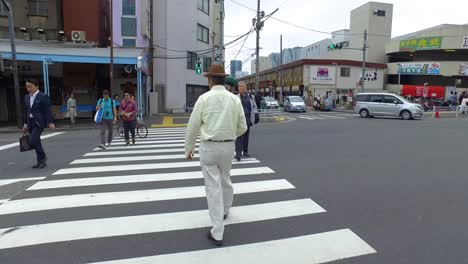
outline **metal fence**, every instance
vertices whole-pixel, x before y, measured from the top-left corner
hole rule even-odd
[[[258,113],[260,118],[266,118],[281,115],[283,113],[282,109],[258,109]]]

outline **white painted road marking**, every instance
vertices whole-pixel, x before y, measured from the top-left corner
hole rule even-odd
[[[191,229],[208,227],[211,226],[208,210],[201,210],[197,211],[190,211],[160,214],[136,216],[109,218],[75,221],[28,226],[16,227],[14,232],[8,233],[9,229],[0,229],[1,238],[0,241],[0,249],[14,248],[48,243],[63,242],[86,239],[102,238],[120,236],[152,233]],[[313,201],[309,199],[288,201],[233,207],[231,208],[229,217],[225,222],[226,225],[259,221],[326,212],[326,211]]]
[[[123,184],[148,182],[169,181],[195,179],[203,179],[203,175],[201,171],[190,171],[188,172],[169,173],[136,175],[116,176],[97,177],[89,178],[67,179],[59,180],[41,181],[30,187],[28,190],[37,190],[63,188],[76,187]],[[250,175],[267,174],[274,173],[274,171],[267,167],[258,167],[252,168],[231,169],[231,177]]]
[[[185,141],[185,139],[180,139],[182,140],[160,140],[142,141],[138,142],[139,145],[144,144],[158,144],[177,143],[184,143]],[[111,145],[118,146],[123,146],[127,144],[124,142],[116,142],[118,143],[114,143]],[[197,140],[197,142],[200,142],[200,140]]]
[[[10,179],[0,180],[0,186],[2,186],[10,184],[19,182],[28,181],[41,180],[45,178],[46,177],[35,177],[31,178],[22,178]]]
[[[165,163],[147,164],[119,165],[107,166],[85,167],[61,169],[52,174],[55,175],[86,173],[104,172],[127,171],[147,170],[154,169],[166,169],[177,168],[200,167],[200,161],[188,161],[186,162]],[[254,163],[259,163],[259,161],[255,159],[245,159],[238,162],[234,160],[233,165],[237,165]]]
[[[140,149],[144,149],[163,148],[178,147],[182,147],[186,146],[182,143],[183,144],[158,144],[144,145],[140,145],[120,146],[114,146],[106,147],[108,151],[109,150],[113,150]],[[104,152],[101,148],[96,148],[92,151],[97,151]],[[199,143],[196,143],[196,146],[199,146]]]
[[[19,145],[19,141],[18,143],[14,143],[6,145],[0,146],[0,151],[3,150],[15,147],[18,147]],[[56,136],[66,133],[64,132],[57,132],[55,133],[48,134],[40,137],[42,138],[40,139],[45,139]]]
[[[119,157],[99,158],[95,158],[79,159],[75,160],[69,164],[81,164],[104,163],[121,162],[144,161],[160,160],[181,159],[186,159],[186,158],[185,154],[177,154],[173,155],[162,155],[140,156],[131,156]],[[192,157],[195,158],[199,158],[199,157],[198,153]]]
[[[185,136],[176,136],[172,137],[154,137],[140,138],[136,138],[136,142],[154,141],[165,140],[178,140],[185,139]],[[123,142],[125,142],[125,139],[123,138],[116,138],[118,139],[113,139],[112,143]]]
[[[195,186],[193,187],[185,187],[161,189],[142,190],[118,192],[100,193],[79,194],[59,196],[13,200],[1,206],[0,215],[4,215],[29,212],[69,208],[109,205],[161,201],[197,198],[205,197],[205,186]],[[291,189],[296,188],[285,179],[239,183],[233,184],[235,194],[263,192]]]
[[[170,153],[176,153],[180,152],[185,153],[185,149],[183,148],[176,148],[174,149],[161,149],[141,150],[136,150],[118,151],[114,151],[94,152],[85,154],[84,157],[109,156],[127,155],[138,154],[149,154]],[[196,148],[195,150],[196,152],[200,149]]]
[[[297,264],[318,264],[360,256],[378,253],[374,249],[353,232],[348,229],[342,229],[323,233],[285,239],[228,247],[224,247],[212,249],[138,258],[119,260],[100,262],[95,264],[195,264],[217,263],[230,264],[257,264],[261,263],[276,264],[292,263]]]

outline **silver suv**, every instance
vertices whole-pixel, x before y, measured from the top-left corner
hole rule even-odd
[[[416,118],[422,118],[424,110],[422,106],[417,104],[411,103],[402,97],[394,94],[386,93],[358,93],[354,101],[354,111],[359,114],[363,118],[371,117],[376,116],[380,116],[399,117],[405,120]]]

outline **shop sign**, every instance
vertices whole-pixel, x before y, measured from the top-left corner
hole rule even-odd
[[[311,66],[310,69],[310,84],[335,84],[335,79],[336,69],[335,67],[319,66]]]
[[[442,45],[442,37],[430,37],[426,38],[420,38],[416,39],[404,40],[400,41],[400,51],[410,51],[421,50],[436,49],[440,49]]]
[[[408,75],[439,75],[440,73],[440,63],[436,63],[433,62],[429,63],[404,63],[400,65],[399,70],[399,74]]]
[[[459,74],[461,75],[468,76],[468,63],[461,63],[459,67]]]
[[[445,96],[445,87],[441,86],[422,86],[412,85],[403,85],[402,90],[402,96],[420,97],[429,98],[427,97],[434,98],[444,98]]]

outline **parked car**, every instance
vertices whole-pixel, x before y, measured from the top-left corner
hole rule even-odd
[[[362,118],[366,118],[376,116],[380,116],[399,117],[405,120],[416,118],[422,118],[423,116],[424,110],[422,106],[418,104],[408,102],[407,100],[400,96],[394,94],[386,93],[361,93],[356,95],[356,97],[353,103],[354,105],[354,111],[359,114]]]
[[[261,99],[260,108],[263,109],[277,109],[279,108],[279,104],[277,100],[272,97],[264,97]]]
[[[284,111],[287,112],[306,112],[306,106],[304,100],[299,96],[287,96],[284,103]]]

